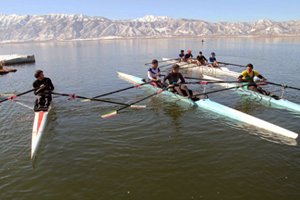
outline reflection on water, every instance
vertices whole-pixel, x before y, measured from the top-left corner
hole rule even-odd
[[[262,105],[254,100],[250,98],[244,97],[242,97],[242,100],[235,104],[234,109],[241,111],[245,113],[248,113],[255,112],[256,109],[257,111],[261,109],[264,109]]]
[[[182,120],[179,119],[186,114],[190,109],[194,108],[188,104],[178,101],[171,101],[169,96],[158,95],[160,96],[151,98],[149,107],[150,105],[151,110],[155,112],[158,116],[161,112],[165,115],[170,117],[171,121],[171,123],[167,126],[171,126],[174,130],[179,131],[183,128],[182,124]],[[168,98],[170,99],[165,99]]]

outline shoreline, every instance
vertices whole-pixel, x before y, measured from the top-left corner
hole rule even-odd
[[[300,35],[251,35],[247,35],[231,36],[233,35],[225,36],[216,35],[214,36],[209,36],[205,35],[207,36],[181,36],[161,37],[119,37],[115,36],[104,38],[106,37],[100,38],[93,38],[81,39],[61,40],[49,40],[37,41],[31,40],[33,41],[7,42],[0,42],[0,44],[4,45],[7,44],[19,44],[38,43],[53,43],[68,42],[89,41],[101,41],[122,40],[128,40],[149,39],[204,39],[213,38],[217,39],[222,38],[300,38]]]

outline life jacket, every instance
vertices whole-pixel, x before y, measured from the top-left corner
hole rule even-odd
[[[158,74],[154,72],[153,73],[153,68],[149,68],[149,70],[147,71],[149,71],[153,74]],[[161,71],[159,70],[161,69],[157,68],[158,73]]]
[[[176,83],[176,85],[179,79],[179,75],[177,72],[177,77],[173,77],[173,72],[170,72],[171,76],[169,77],[171,77],[169,81],[169,84],[173,84]]]
[[[179,58],[183,58],[185,55],[186,54],[179,54]]]
[[[250,81],[254,82],[255,73],[253,72],[255,72],[253,69],[249,75],[247,71],[246,72],[246,76],[242,78],[244,78],[244,80],[252,80]]]

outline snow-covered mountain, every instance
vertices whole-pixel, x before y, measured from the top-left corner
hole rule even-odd
[[[0,14],[0,42],[25,42],[30,41],[69,40],[99,39],[143,37],[161,37],[194,36],[271,36],[294,35],[300,36],[300,20],[294,21],[277,22],[270,20],[261,20],[254,22],[224,22],[212,23],[200,20],[186,19],[175,19],[163,16],[157,17],[150,15],[144,17],[131,20],[112,20],[102,17],[93,17],[80,14],[69,15],[65,14],[33,15],[8,15]]]

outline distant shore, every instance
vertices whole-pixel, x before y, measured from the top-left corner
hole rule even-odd
[[[111,36],[100,38],[93,38],[81,39],[61,40],[53,40],[33,41],[35,40],[29,41],[25,41],[15,42],[17,41],[11,42],[1,42],[0,40],[0,44],[14,44],[35,43],[47,43],[66,42],[87,41],[97,41],[118,40],[129,40],[150,39],[202,39],[231,38],[300,38],[300,35],[250,35],[237,35],[239,36],[234,35],[222,36],[218,35],[212,36],[181,36],[161,37],[126,37]]]

